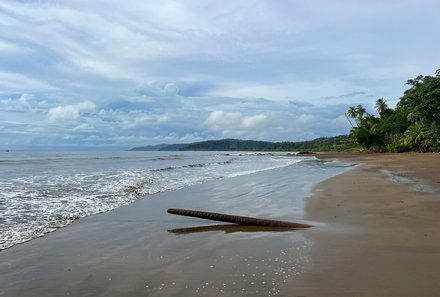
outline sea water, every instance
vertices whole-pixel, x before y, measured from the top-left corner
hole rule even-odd
[[[232,178],[290,166],[298,166],[296,173],[300,178],[302,169],[313,167],[324,177],[341,171],[340,166],[320,161],[313,157],[297,157],[284,153],[245,153],[207,152],[135,152],[129,151],[107,152],[27,152],[0,152],[0,250],[30,240],[67,225],[77,219],[108,211],[131,203],[140,197],[166,191],[171,191],[216,179]]]

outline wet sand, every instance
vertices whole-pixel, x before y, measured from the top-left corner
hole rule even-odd
[[[346,153],[344,154],[323,154],[319,157],[326,159],[337,159],[347,162],[358,162],[362,164],[353,170],[320,183],[307,203],[306,219],[321,221],[328,224],[324,227],[311,230],[304,235],[313,243],[308,269],[288,285],[294,296],[439,296],[440,290],[440,154],[372,154]]]
[[[307,173],[297,165],[245,176],[213,181],[176,191],[166,192],[145,197],[129,205],[110,212],[78,220],[71,225],[42,237],[0,252],[0,297],[25,296],[181,296],[275,296],[285,294],[288,283],[303,271],[309,260],[310,243],[304,236],[304,231],[280,230],[275,231],[269,228],[241,227],[193,218],[170,215],[165,211],[169,208],[186,208],[273,219],[290,220],[303,217],[304,199],[310,192],[314,180],[323,170],[319,163]]]
[[[320,158],[330,161],[338,159],[346,163],[362,164],[352,170],[319,183],[310,195],[309,183],[293,183],[299,179],[293,167],[235,178],[211,182],[177,191],[154,195],[108,213],[83,219],[59,231],[0,252],[0,296],[261,296],[438,296],[440,289],[438,277],[440,270],[440,154],[319,154]],[[205,222],[195,218],[173,216],[166,213],[169,207],[209,210],[234,214],[288,220],[304,215],[304,222],[313,222],[315,228],[299,231],[277,232]],[[296,211],[304,206],[292,197],[308,195],[305,213]],[[302,174],[301,179],[309,178]]]

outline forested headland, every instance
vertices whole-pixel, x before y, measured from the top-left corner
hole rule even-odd
[[[433,151],[440,152],[440,69],[435,72],[435,76],[423,76],[421,75],[407,81],[408,89],[406,90],[394,109],[388,107],[386,100],[382,98],[376,101],[376,106],[377,115],[369,114],[364,106],[360,105],[350,107],[348,111],[348,115],[355,120],[356,124],[351,130],[350,135],[350,139],[354,142],[367,149],[376,151],[387,152],[417,151],[424,152]]]
[[[204,141],[186,144],[163,144],[152,146],[136,147],[130,150],[137,151],[181,151],[185,150],[202,151],[337,151],[365,149],[373,151],[386,152],[403,152],[407,151],[440,152],[440,69],[435,72],[435,76],[425,76],[421,75],[407,81],[408,87],[394,109],[389,107],[386,100],[381,98],[377,100],[375,106],[377,113],[373,114],[368,113],[366,108],[362,105],[353,106],[349,108],[347,115],[353,119],[355,123],[351,129],[350,135],[343,135],[332,137],[324,137],[308,141],[294,142],[272,142],[248,140],[228,139]]]
[[[310,141],[294,142],[272,142],[248,140],[230,139],[214,140],[198,142],[186,144],[164,144],[152,146],[136,147],[131,149],[131,151],[343,151],[352,148],[353,144],[349,139],[348,135],[342,135],[338,136],[318,138]]]

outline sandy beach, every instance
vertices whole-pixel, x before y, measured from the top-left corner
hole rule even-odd
[[[319,158],[329,162],[359,164],[355,168],[321,182],[310,190],[307,183],[291,185],[296,167],[289,167],[236,178],[214,181],[176,191],[157,194],[111,212],[82,219],[69,226],[45,236],[0,252],[0,296],[263,296],[438,296],[440,285],[438,278],[440,263],[440,220],[438,216],[440,208],[440,154],[374,154],[344,153],[340,154],[318,154]],[[299,215],[294,209],[306,207],[301,221],[314,223],[315,227],[300,231],[278,232],[206,222],[193,218],[184,218],[165,214],[168,207],[210,209],[215,206],[216,211],[288,220]],[[308,195],[305,205],[293,205],[292,195]],[[319,174],[319,169],[309,175]]]
[[[302,274],[291,283],[291,290],[295,296],[439,296],[440,288],[439,274],[440,270],[440,223],[439,215],[440,207],[440,155],[411,153],[403,154],[321,154],[321,158],[360,163],[358,167],[351,171],[320,183],[315,189],[312,196],[308,201],[306,214],[308,219],[326,222],[326,227],[312,229],[304,235],[314,243],[311,253],[309,270]]]
[[[112,211],[78,220],[72,224],[57,231],[0,252],[0,296],[82,296],[245,296],[277,296],[288,293],[287,284],[304,270],[309,261],[310,241],[304,238],[304,231],[283,230],[276,232],[272,229],[227,225],[223,223],[167,214],[167,208],[185,208],[264,218],[300,221],[304,214],[305,198],[309,195],[312,185],[347,168],[327,165],[312,159],[308,165],[289,166],[236,177],[214,180],[178,190],[165,192],[144,197],[131,204]]]

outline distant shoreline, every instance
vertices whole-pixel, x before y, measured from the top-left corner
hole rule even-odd
[[[182,144],[163,144],[138,147],[131,148],[130,151],[250,151],[254,152],[263,151],[284,152],[293,151],[337,151],[349,149],[354,147],[350,141],[348,135],[338,135],[340,136],[328,137],[323,137],[308,141],[292,142],[288,141],[280,142],[274,142],[236,139],[229,139],[213,140],[190,143]]]

